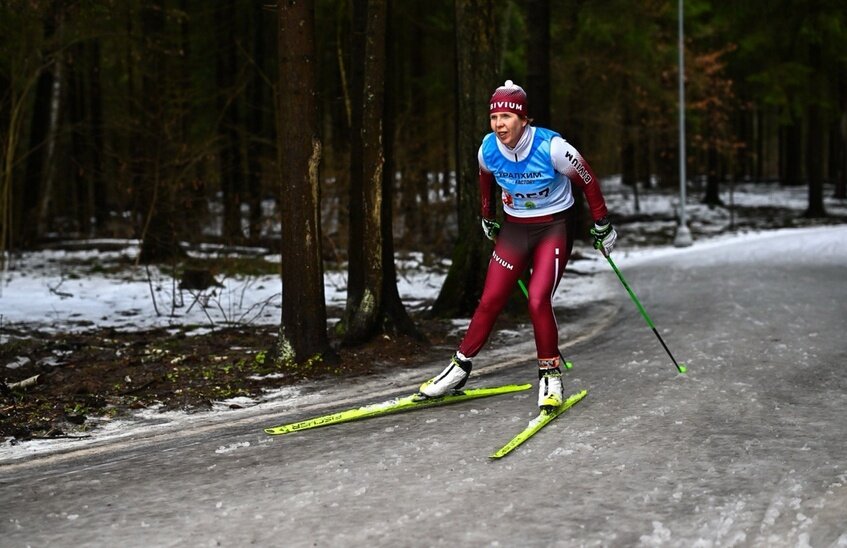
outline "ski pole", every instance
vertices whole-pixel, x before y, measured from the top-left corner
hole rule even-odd
[[[624,278],[621,272],[609,255],[604,254],[617,276],[635,304],[648,325],[656,336],[676,367],[679,373],[684,373],[688,370],[685,365],[677,362],[642,305]]]
[[[561,363],[564,365],[565,369],[573,369],[573,363],[565,359],[562,354],[560,350],[558,350]],[[522,279],[518,278],[518,284],[528,301],[529,299],[528,291]]]

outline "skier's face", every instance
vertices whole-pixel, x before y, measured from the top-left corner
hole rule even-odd
[[[496,134],[498,139],[508,147],[513,148],[518,142],[528,121],[527,119],[510,112],[499,112],[490,114],[490,120],[491,130]]]

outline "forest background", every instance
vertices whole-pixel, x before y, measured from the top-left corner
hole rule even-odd
[[[167,269],[186,290],[205,291],[221,273],[248,266],[237,262],[197,262],[186,251],[213,243],[224,249],[263,248],[281,254],[282,315],[271,358],[280,367],[339,362],[338,348],[364,345],[386,334],[426,338],[397,295],[394,252],[408,249],[451,260],[450,272],[429,314],[442,317],[469,316],[478,298],[491,247],[478,227],[476,148],[488,128],[486,105],[491,92],[508,77],[527,89],[534,124],[558,130],[584,154],[600,178],[618,175],[637,201],[640,192],[671,191],[679,186],[678,1],[491,0],[321,0],[276,3],[252,0],[0,0],[0,263],[8,269],[19,252],[95,238],[136,239],[141,247],[134,266]],[[838,0],[744,1],[688,0],[684,2],[687,184],[695,200],[721,208],[720,185],[748,182],[808,186],[807,218],[825,217],[824,188],[847,198],[847,12]],[[327,263],[347,267],[347,305],[341,322],[327,332],[323,272]]]

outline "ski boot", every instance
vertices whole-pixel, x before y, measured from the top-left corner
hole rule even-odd
[[[558,358],[551,360],[539,360],[539,383],[538,406],[543,410],[556,408],[562,405],[563,401],[563,387],[562,374]]]
[[[425,382],[421,386],[419,390],[422,395],[431,398],[442,396],[450,392],[458,390],[464,386],[468,378],[472,368],[471,360],[465,358],[456,353],[451,359],[450,363],[440,374]]]

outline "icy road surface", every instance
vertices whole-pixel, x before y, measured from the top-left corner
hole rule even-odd
[[[510,395],[277,437],[264,436],[260,428],[400,394],[442,366],[394,375],[395,386],[378,377],[336,390],[337,406],[311,401],[296,409],[201,424],[155,436],[119,441],[78,451],[0,462],[0,537],[4,546],[609,546],[847,546],[847,281],[847,226],[777,232],[730,242],[700,244],[640,262],[617,261],[677,359],[686,363],[690,372],[680,376],[610,270],[597,275],[610,296],[579,321],[583,337],[562,317],[563,353],[577,364],[565,381],[570,392],[588,388],[590,395],[505,459],[491,462],[487,457],[533,418],[535,394]],[[471,385],[534,381],[531,342],[504,352],[482,352]]]

